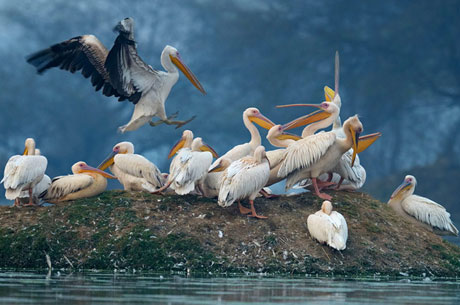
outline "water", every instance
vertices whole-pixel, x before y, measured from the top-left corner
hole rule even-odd
[[[0,272],[0,304],[148,304],[292,304],[450,304],[460,304],[460,282],[452,281],[411,280],[407,279],[393,281],[378,279],[360,279],[302,278],[236,277],[198,278],[194,277],[128,274],[116,274],[96,273],[62,274],[58,272],[51,275],[32,273]]]

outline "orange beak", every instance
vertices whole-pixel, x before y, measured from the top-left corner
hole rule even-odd
[[[177,66],[177,67],[189,80],[197,89],[205,95],[206,95],[206,93],[203,87],[199,81],[189,68],[184,64],[179,56],[175,57],[175,56],[170,55],[170,58],[173,64]]]

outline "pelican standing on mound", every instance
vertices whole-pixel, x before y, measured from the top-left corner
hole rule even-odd
[[[134,154],[134,145],[130,142],[122,142],[115,145],[109,155],[98,167],[99,169],[104,170],[109,167],[112,172],[123,186],[125,191],[147,191],[152,192],[163,186],[163,177],[157,166],[141,155],[137,154]]]
[[[246,143],[238,145],[234,147],[215,161],[212,165],[212,167],[217,166],[221,158],[225,158],[231,160],[229,161],[234,161],[246,156],[252,156],[256,148],[261,145],[261,137],[259,132],[257,128],[253,123],[255,123],[263,128],[268,129],[275,125],[273,122],[263,115],[260,112],[257,108],[251,107],[246,109],[243,113],[243,123],[250,133],[251,137],[250,141]]]
[[[54,203],[96,196],[104,191],[107,186],[107,182],[106,178],[116,179],[117,178],[99,169],[91,167],[81,160],[72,166],[72,175],[61,176],[53,178],[52,183],[48,190],[41,194],[40,198],[47,202]]]
[[[253,156],[247,156],[232,162],[224,172],[222,176],[221,185],[218,198],[218,204],[222,207],[227,207],[233,204],[234,200],[238,201],[238,205],[239,209],[242,214],[251,214],[247,216],[258,218],[267,218],[256,213],[254,206],[254,200],[260,191],[266,184],[269,178],[270,172],[270,168],[269,163],[266,157],[264,146],[260,146],[255,149]],[[251,208],[247,209],[241,205],[240,200],[244,199],[248,197]],[[218,171],[218,166],[213,169]]]
[[[345,250],[348,236],[348,230],[346,221],[342,214],[332,210],[332,205],[330,201],[324,201],[320,211],[318,211],[314,214],[309,215],[307,219],[307,225],[310,235],[321,243],[325,243],[332,248],[339,250]]]
[[[402,183],[392,194],[388,203],[391,208],[411,223],[417,223],[439,235],[449,235],[458,236],[458,230],[451,221],[450,215],[443,206],[427,198],[416,195],[413,194],[417,183],[415,177],[410,175],[407,175]]]
[[[40,203],[41,199],[39,197],[40,193],[41,194],[48,189],[51,184],[51,179],[48,175],[44,174],[43,178],[41,179],[39,183],[37,183],[33,189],[33,193],[32,194],[33,198],[33,202],[38,203]],[[29,202],[29,195],[28,190],[23,190],[19,196],[21,204],[25,204]],[[35,157],[41,155],[41,151],[37,148],[36,148],[34,153]]]
[[[43,179],[47,164],[47,159],[43,156],[35,156],[35,141],[31,138],[27,138],[25,142],[25,149],[22,155],[16,155],[9,158],[4,170],[4,176],[0,183],[3,183],[6,190],[5,195],[6,199],[15,200],[14,206],[18,206],[20,204],[19,197],[22,191],[24,190],[28,191],[29,202],[25,205],[30,206],[37,205],[34,201],[33,192],[34,187]]]
[[[101,88],[104,95],[118,97],[119,101],[128,100],[136,106],[129,122],[119,128],[119,132],[134,131],[148,122],[153,126],[163,123],[177,125],[177,129],[194,118],[184,121],[172,121],[175,115],[167,117],[164,104],[172,88],[179,78],[179,68],[199,91],[206,95],[205,90],[192,72],[182,61],[178,51],[174,47],[167,45],[161,55],[161,63],[166,72],[155,70],[141,59],[137,52],[134,36],[134,22],[132,18],[125,18],[113,29],[119,32],[110,53],[106,48],[94,35],[88,35],[78,36],[51,46],[28,57],[26,61],[36,67],[39,74],[51,68],[56,67],[73,72],[81,70],[84,77],[91,77],[92,84],[98,92]],[[150,122],[154,116],[161,118],[156,122]]]

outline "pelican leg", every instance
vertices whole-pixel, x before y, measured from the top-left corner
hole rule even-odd
[[[263,198],[271,199],[280,197],[280,195],[274,194],[270,194],[264,190],[262,189],[258,192],[263,196],[265,197]]]
[[[344,180],[344,179],[342,176],[339,181],[339,182],[335,188],[335,190],[339,190],[340,187]]]
[[[267,219],[268,217],[260,215],[257,215],[257,214],[254,207],[254,202],[253,200],[249,200],[249,201],[251,205],[251,210],[252,214],[247,216],[252,217],[254,217],[260,219]]]
[[[37,206],[37,205],[33,200],[32,192],[32,188],[29,188],[28,193],[29,191],[29,201],[26,205],[25,203],[24,206]]]
[[[168,188],[172,183],[174,181],[170,181],[168,182],[163,186],[157,190],[153,192],[150,193],[152,194],[161,194],[162,196],[162,192]]]
[[[196,116],[194,116],[187,120],[183,121],[177,121],[171,120],[177,117],[178,113],[179,112],[177,112],[172,115],[168,117],[165,119],[161,119],[157,121],[153,122],[154,121],[149,122],[150,125],[154,127],[155,126],[157,126],[163,123],[169,125],[177,125],[176,128],[176,129],[181,127],[196,118]]]
[[[244,215],[248,214],[252,212],[251,209],[245,208],[247,207],[242,206],[240,201],[238,201],[238,206],[240,213]]]
[[[315,193],[317,196],[323,199],[327,200],[331,200],[333,198],[329,195],[324,193],[321,193],[318,187],[317,180],[317,178],[312,178],[312,182],[314,187]]]
[[[19,198],[16,198],[14,202],[13,206],[19,207],[21,205],[20,200]]]
[[[335,183],[326,181],[322,181],[317,179],[317,185],[319,189],[320,190],[321,190],[330,186],[335,185]]]
[[[328,173],[328,177],[327,182],[331,182],[333,177],[333,173]]]

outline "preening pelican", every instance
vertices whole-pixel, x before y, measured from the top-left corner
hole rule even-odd
[[[48,190],[41,194],[40,196],[44,201],[52,203],[57,203],[65,201],[73,200],[95,196],[103,192],[107,186],[107,182],[106,178],[116,179],[117,178],[99,169],[91,167],[81,160],[72,166],[72,171],[73,175],[61,176],[53,178],[51,185]]]
[[[318,211],[314,214],[309,215],[307,219],[307,225],[310,235],[321,243],[325,243],[331,247],[338,250],[345,250],[348,236],[348,230],[346,221],[342,214],[332,210],[332,205],[330,201],[324,201],[320,211]]]
[[[163,186],[163,178],[160,171],[157,166],[141,155],[137,154],[134,154],[134,145],[130,142],[120,142],[113,147],[112,151],[106,159],[99,165],[99,169],[104,170],[108,167],[110,167],[111,172],[115,175],[126,191],[147,191],[152,192]]]
[[[33,197],[33,202],[38,203],[39,203],[40,199],[39,200],[39,195],[48,189],[51,184],[51,178],[47,175],[45,174],[39,183],[37,183],[33,189],[32,195]],[[29,201],[29,194],[28,190],[23,190],[19,196],[21,205],[22,204],[27,204]],[[41,155],[40,149],[36,148],[35,151],[34,155],[37,156]]]
[[[167,183],[160,189],[156,192],[160,192],[170,187],[179,195],[185,195],[197,189],[203,195],[202,185],[212,161],[213,157],[217,157],[217,153],[207,144],[203,142],[202,138],[198,137],[196,138],[189,144],[191,139],[193,138],[193,133],[190,131],[184,131],[182,138],[172,149],[169,155],[172,156],[177,150],[178,153],[171,163]]]
[[[3,183],[6,190],[5,195],[6,199],[15,200],[14,206],[20,205],[19,198],[21,191],[28,190],[29,203],[25,205],[35,205],[33,194],[34,187],[43,179],[47,164],[47,159],[43,156],[35,156],[35,140],[29,137],[25,142],[25,149],[23,155],[16,155],[11,157],[6,164],[4,171],[4,176],[0,183]]]
[[[222,177],[218,200],[218,204],[223,207],[227,207],[233,204],[236,199],[240,210],[241,214],[247,214],[252,213],[248,216],[259,218],[268,218],[257,214],[254,207],[254,200],[260,191],[266,184],[269,178],[270,172],[270,168],[269,163],[266,157],[264,146],[260,146],[255,149],[253,156],[247,156],[232,162],[224,172]],[[247,209],[241,205],[240,200],[244,199],[248,198],[252,209]],[[213,169],[218,171],[218,166]]]
[[[316,195],[323,199],[330,200],[331,196],[320,192],[317,182],[319,175],[329,172],[336,165],[343,154],[352,147],[354,150],[352,160],[352,164],[357,153],[357,146],[359,134],[362,132],[363,126],[356,115],[346,120],[344,127],[346,138],[344,139],[337,138],[333,132],[325,132],[309,136],[292,144],[286,148],[285,156],[281,164],[277,175],[281,178],[287,177],[286,190],[306,178],[311,178],[315,191]],[[319,123],[310,124],[307,128],[312,126]],[[335,104],[329,103],[331,107]]]
[[[161,120],[149,123],[153,126],[163,123],[177,125],[177,129],[194,118],[184,121],[172,121],[173,116],[167,118],[164,104],[172,88],[179,78],[178,67],[198,90],[205,94],[205,90],[191,71],[182,61],[178,51],[174,47],[167,45],[161,55],[161,63],[166,72],[155,70],[141,59],[138,55],[134,38],[134,22],[132,18],[124,18],[115,28],[119,33],[110,52],[106,48],[94,35],[88,35],[78,36],[54,45],[33,54],[27,58],[27,62],[35,66],[40,74],[51,68],[56,67],[73,72],[81,70],[84,77],[91,77],[92,84],[98,92],[101,88],[104,95],[118,97],[119,101],[128,100],[135,104],[134,111],[129,122],[119,128],[120,132],[136,130],[156,116]]]
[[[246,109],[243,113],[243,120],[244,124],[250,133],[251,135],[251,140],[247,143],[241,144],[234,147],[215,161],[212,165],[213,167],[217,165],[221,158],[226,158],[232,161],[234,161],[246,156],[252,156],[256,148],[261,145],[261,139],[260,134],[257,128],[253,123],[255,123],[263,128],[268,129],[275,125],[273,122],[260,113],[260,111],[256,108],[252,107]]]
[[[407,175],[402,183],[392,194],[388,203],[396,212],[412,223],[417,223],[439,235],[451,235],[458,236],[458,230],[451,221],[450,215],[443,206],[427,198],[416,195],[413,194],[417,183],[415,177],[411,175]]]

